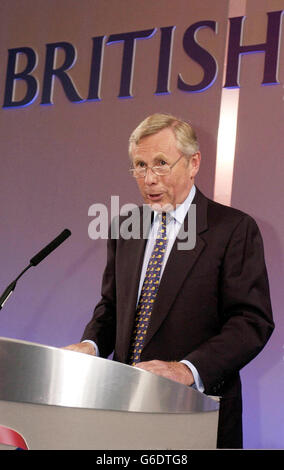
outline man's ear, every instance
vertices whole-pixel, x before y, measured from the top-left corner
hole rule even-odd
[[[199,151],[197,152],[191,156],[190,161],[190,175],[191,179],[195,179],[194,178],[197,174],[199,170],[201,161],[201,154]]]

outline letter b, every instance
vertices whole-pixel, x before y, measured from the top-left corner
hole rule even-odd
[[[3,107],[20,107],[29,105],[36,98],[38,86],[37,81],[30,73],[34,70],[36,63],[36,54],[34,50],[28,47],[20,47],[22,48],[9,49],[9,53],[7,70],[5,91]],[[26,95],[20,100],[16,101],[14,100],[15,82],[17,80],[24,80],[27,86]],[[16,72],[16,67],[18,58],[18,54],[25,54],[27,59],[27,63],[25,69],[21,72]]]

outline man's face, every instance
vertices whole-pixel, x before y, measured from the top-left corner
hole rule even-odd
[[[157,166],[162,166],[166,163],[170,165],[174,164],[182,155],[176,146],[176,140],[173,132],[170,128],[166,128],[153,135],[147,136],[141,139],[138,145],[132,147],[132,152],[133,168],[148,167],[148,170],[145,178],[138,178],[137,183],[145,203],[149,205],[156,210],[170,210],[174,208],[185,200],[194,182],[194,178],[198,171],[200,162],[200,153],[198,152],[191,157],[189,161],[186,157],[181,158],[178,163],[174,166],[169,174],[162,176],[155,175],[149,167]]]

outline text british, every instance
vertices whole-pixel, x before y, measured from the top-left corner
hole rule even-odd
[[[106,47],[111,47],[115,44],[122,43],[123,50],[118,98],[133,98],[132,87],[134,76],[135,48],[137,40],[149,40],[159,33],[160,39],[156,85],[155,94],[167,94],[172,93],[169,86],[170,80],[172,52],[175,26],[158,28],[114,34],[107,36],[97,36],[92,38],[92,50],[88,80],[88,93],[86,97],[80,95],[75,83],[68,72],[76,65],[77,53],[75,46],[69,42],[56,42],[46,44],[46,50],[42,83],[37,78],[35,72],[39,61],[37,52],[34,48],[25,46],[9,49],[3,107],[7,108],[29,106],[41,95],[40,104],[44,105],[53,104],[53,92],[55,83],[61,86],[69,102],[80,102],[101,100],[101,84],[103,64],[103,55]],[[264,43],[246,45],[242,43],[242,34],[245,23],[245,16],[230,18],[228,44],[224,88],[239,87],[240,58],[243,54],[254,53],[264,53],[265,57],[263,74],[261,84],[266,85],[274,85],[279,83],[277,75],[278,72],[282,14],[284,10],[267,12],[267,24],[266,39]],[[194,84],[186,82],[179,72],[176,81],[176,85],[179,90],[189,93],[202,92],[213,85],[218,73],[218,64],[214,56],[198,43],[198,31],[202,28],[209,28],[216,36],[218,23],[208,19],[191,24],[183,34],[183,47],[187,56],[200,65],[203,71],[203,76],[200,82]],[[56,55],[59,49],[64,61],[59,67],[56,63]],[[25,85],[21,97],[17,96],[17,86],[19,82]],[[19,55],[25,55],[24,67],[19,71]]]

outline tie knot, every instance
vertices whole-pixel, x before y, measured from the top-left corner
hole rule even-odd
[[[165,240],[166,240],[167,234],[167,215],[165,212],[161,214],[159,214],[159,226],[157,236],[158,239],[162,238]]]
[[[161,213],[160,218],[161,216],[160,221],[161,223],[166,225],[167,223],[167,214],[168,213],[165,212]]]

